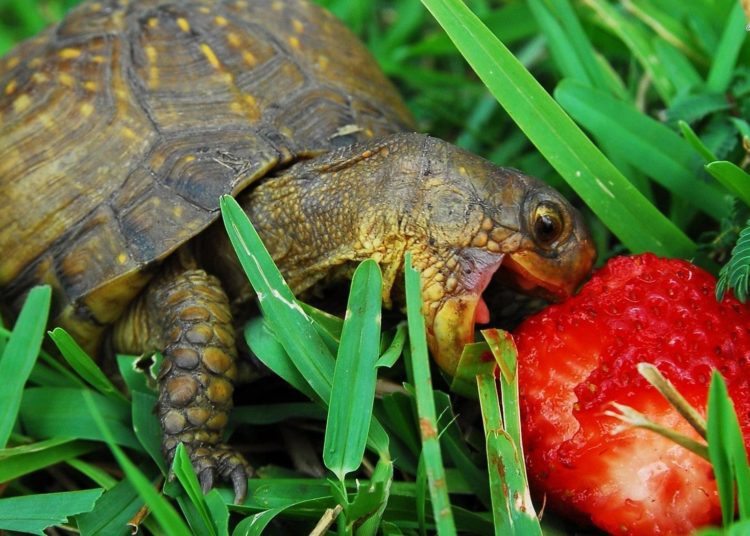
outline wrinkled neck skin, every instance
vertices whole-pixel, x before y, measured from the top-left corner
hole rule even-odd
[[[299,294],[319,283],[328,285],[339,279],[350,277],[359,261],[372,257],[380,264],[384,278],[383,299],[390,306],[391,287],[402,272],[405,252],[415,240],[425,239],[427,226],[424,211],[419,209],[427,192],[422,190],[434,159],[427,153],[432,139],[420,134],[398,134],[387,138],[336,150],[315,158],[298,162],[238,197],[238,201],[248,215],[280,270],[294,292]],[[222,229],[216,226],[203,242],[201,263],[221,278],[230,294],[239,302],[250,298],[251,292]]]

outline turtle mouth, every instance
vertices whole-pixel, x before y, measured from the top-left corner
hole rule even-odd
[[[497,286],[511,286],[526,294],[530,294],[552,301],[558,301],[570,295],[572,291],[568,285],[562,285],[555,281],[549,281],[540,278],[510,255],[494,255],[491,262],[486,262],[464,277],[462,290],[458,293],[443,299],[438,306],[431,323],[428,321],[427,337],[431,352],[440,368],[451,376],[455,374],[464,346],[475,341],[475,328],[477,324],[484,325],[490,323],[491,313],[484,296],[486,291]]]
[[[463,290],[442,300],[438,306],[427,332],[428,344],[435,360],[442,370],[450,375],[454,375],[464,346],[474,341],[475,327],[476,323],[485,324],[490,321],[490,311],[484,299],[483,294],[503,262],[505,255],[498,255],[493,262],[485,264],[480,268],[473,270],[463,283]]]

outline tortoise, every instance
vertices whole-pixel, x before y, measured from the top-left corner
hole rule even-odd
[[[501,266],[524,290],[569,296],[590,269],[596,253],[581,216],[556,190],[516,170],[501,168],[441,140],[414,132],[414,121],[397,92],[358,39],[328,12],[303,0],[109,0],[83,3],[56,26],[17,46],[0,61],[0,289],[5,314],[15,315],[31,286],[48,283],[53,288],[53,324],[66,328],[88,351],[99,355],[104,339],[119,352],[163,351],[158,410],[166,459],[184,442],[205,491],[220,477],[233,483],[237,501],[244,499],[250,469],[242,455],[221,439],[231,407],[238,359],[233,318],[253,294],[217,221],[220,195],[234,195],[252,221],[292,289],[298,293],[348,277],[357,262],[373,257],[382,267],[385,303],[403,303],[397,285],[407,250],[420,271],[428,344],[439,367],[453,374],[464,343],[473,340],[474,324],[489,317],[482,293]]]

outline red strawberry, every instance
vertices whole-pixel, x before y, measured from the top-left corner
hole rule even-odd
[[[746,446],[750,437],[750,308],[727,296],[720,305],[714,298],[715,278],[687,262],[646,255],[613,258],[582,289],[579,294],[528,319],[516,330],[524,442],[531,485],[539,495],[545,494],[549,506],[563,513],[587,520],[615,535],[687,534],[699,526],[721,523],[721,513],[711,466],[700,457],[651,432],[624,426],[618,419],[605,415],[612,401],[631,406],[657,422],[696,438],[695,432],[636,370],[638,362],[652,362],[704,416],[711,369],[716,368],[724,375],[742,425]]]

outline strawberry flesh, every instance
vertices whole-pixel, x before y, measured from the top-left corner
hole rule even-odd
[[[588,521],[613,534],[686,534],[701,526],[720,523],[721,515],[712,469],[704,459],[652,432],[630,427],[603,413],[615,402],[631,406],[653,420],[697,439],[697,434],[636,370],[638,362],[651,362],[667,377],[692,405],[704,414],[712,368],[718,369],[725,378],[739,417],[747,446],[750,438],[750,308],[727,296],[720,304],[714,298],[715,278],[688,262],[645,255],[615,258],[593,276],[577,296],[545,310],[524,322],[514,334],[519,353],[519,377],[525,452],[531,487],[554,509],[580,520]]]

